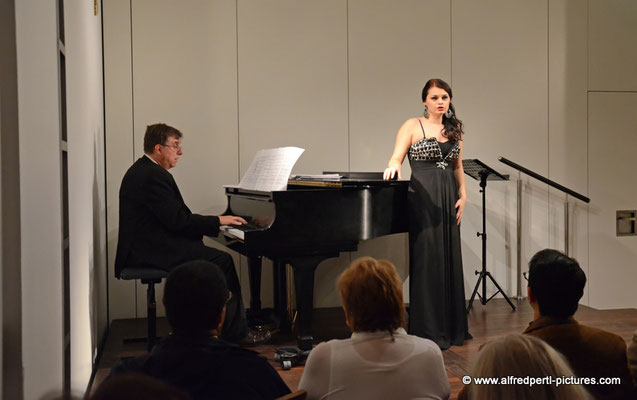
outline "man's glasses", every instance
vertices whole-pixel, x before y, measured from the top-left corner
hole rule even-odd
[[[169,147],[175,149],[177,152],[183,149],[182,148],[180,145],[168,145],[162,144],[161,146],[165,147]]]

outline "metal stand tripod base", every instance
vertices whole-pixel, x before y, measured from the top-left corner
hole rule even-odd
[[[469,313],[476,295],[477,295],[480,301],[483,306],[500,292],[512,308],[513,312],[517,309],[506,294],[498,284],[490,273],[490,272],[482,270],[484,271],[475,271],[475,275],[479,275],[479,278],[474,289],[467,308],[467,313]],[[488,277],[497,288],[498,290],[490,297],[486,300],[486,277]],[[483,285],[483,296],[477,293],[481,282]]]
[[[501,292],[502,294],[514,311],[515,311],[515,307],[506,294],[487,270],[486,266],[487,248],[486,217],[486,190],[487,182],[490,172],[485,170],[479,172],[482,197],[482,232],[478,232],[476,236],[481,237],[482,245],[482,260],[481,271],[475,271],[475,275],[480,275],[471,297],[467,309],[467,314],[471,309],[474,299],[477,294],[482,304],[484,305],[496,295]],[[492,296],[487,299],[486,296],[486,280],[487,276],[498,289]],[[478,288],[482,282],[482,295],[478,294]]]

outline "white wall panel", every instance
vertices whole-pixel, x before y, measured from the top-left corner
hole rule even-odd
[[[589,75],[589,90],[602,91],[637,91],[637,2],[633,0],[589,0],[589,57],[588,61]]]
[[[245,173],[257,150],[283,146],[298,146],[306,149],[293,171],[307,173],[317,173],[327,169],[346,170],[348,166],[347,61],[347,18],[345,0],[329,0],[318,2],[302,2],[291,0],[269,1],[242,1],[238,2],[239,94],[240,130],[239,145],[241,173]]]
[[[586,122],[587,116],[587,86],[588,82],[587,69],[582,67],[588,62],[588,8],[586,3],[578,0],[554,0],[549,2],[549,62],[548,66],[549,90],[549,178],[583,195],[588,195],[588,135]],[[569,196],[569,255],[577,259],[584,270],[588,274],[588,204]],[[549,247],[565,250],[564,204],[567,199],[565,193],[551,188],[549,199]],[[587,304],[587,293],[582,302]]]
[[[11,366],[23,369],[24,399],[38,399],[50,393],[61,393],[63,380],[63,349],[62,240],[62,216],[59,89],[56,10],[56,2],[20,1],[15,4],[18,83],[20,186],[20,208],[22,311],[22,365]]]
[[[451,74],[451,47],[450,6],[448,1],[429,1],[407,0],[394,1],[380,0],[350,0],[348,4],[349,132],[350,171],[383,171],[393,151],[396,133],[406,119],[422,115],[421,90],[429,78],[449,79]],[[372,240],[361,247],[359,251],[351,255],[352,259],[366,254],[388,259],[396,265],[402,277],[406,280],[409,272],[408,251],[402,251],[408,243],[406,234]],[[406,158],[401,172],[403,179],[409,179],[410,173],[409,163]],[[405,284],[405,297],[407,298],[408,280]]]
[[[225,208],[226,202],[222,185],[235,182],[238,177],[237,124],[236,10],[234,1],[229,0],[182,2],[147,0],[134,0],[132,8],[133,34],[133,53],[134,133],[135,153],[139,156],[143,154],[143,137],[147,125],[162,121],[181,130],[184,135],[182,142],[184,153],[177,167],[171,170],[187,205],[194,213],[206,210],[219,215]],[[145,286],[138,282],[137,315],[146,315]],[[164,310],[160,300],[163,295],[163,284],[157,289],[158,315],[164,315]],[[158,25],[157,21],[172,21]]]
[[[513,2],[502,0],[478,2],[459,0],[452,2],[452,72],[451,76],[455,106],[459,117],[465,124],[464,159],[478,158],[501,172],[511,172],[496,160],[500,154],[545,176],[548,171],[548,154],[547,13],[547,2]],[[509,243],[503,241],[505,237],[510,237],[513,226],[503,224],[515,215],[515,209],[507,208],[506,184],[490,183],[487,190],[488,204],[487,232],[499,232],[499,238],[492,234],[488,239],[488,269],[495,272],[496,279],[511,295],[514,278],[508,283],[516,264],[509,265]],[[546,246],[548,226],[546,189],[525,179],[526,224],[524,228],[523,254],[528,255]],[[468,202],[462,230],[466,288],[474,285],[473,265],[481,261],[481,242],[476,239],[475,231],[481,229],[481,198],[473,182],[467,185]]]
[[[137,157],[133,143],[133,124],[131,58],[131,35],[130,2],[126,0],[112,0],[103,3],[104,28],[103,32],[104,50],[104,73],[106,154],[107,230],[109,297],[109,319],[118,319],[135,317],[135,282],[116,279],[114,275],[114,264],[116,252],[119,220],[119,186],[126,171]]]
[[[590,191],[591,203],[589,209],[589,245],[590,263],[588,277],[590,306],[603,309],[616,308],[637,307],[637,298],[634,291],[634,284],[637,280],[637,236],[616,237],[615,210],[637,210],[637,188],[633,169],[628,160],[634,160],[637,144],[637,113],[637,93],[590,93],[589,98],[589,147]]]
[[[71,375],[71,388],[74,393],[83,393],[88,384],[93,366],[93,357],[103,337],[107,325],[106,316],[106,265],[104,221],[105,222],[103,100],[102,85],[101,16],[94,15],[93,4],[76,0],[65,2],[65,26],[67,65],[68,146],[69,152],[69,215],[70,271]]]
[[[177,167],[170,171],[175,177],[185,201],[194,213],[216,205],[222,212],[226,203],[222,185],[235,182],[238,177],[237,138],[235,7],[232,0],[180,2],[165,0],[135,0],[132,7],[133,29],[133,74],[135,155],[141,157],[144,132],[147,125],[159,122],[164,122],[181,130],[184,135],[183,142],[184,153]],[[157,21],[172,21],[169,23],[157,23]]]
[[[437,77],[449,81],[451,73],[451,50],[450,7],[448,1],[428,1],[406,0],[397,1],[377,0],[349,0],[348,23],[349,57],[350,167],[352,171],[383,171],[393,151],[396,133],[405,120],[422,115],[423,107],[421,96],[422,88],[428,79]],[[404,161],[402,175],[407,180],[410,173],[407,159]]]

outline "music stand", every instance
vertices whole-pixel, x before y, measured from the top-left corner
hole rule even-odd
[[[474,298],[477,294],[483,306],[500,292],[515,312],[516,308],[506,294],[486,268],[486,246],[487,242],[486,225],[486,190],[487,180],[498,181],[508,180],[508,175],[502,175],[479,160],[477,159],[465,159],[463,162],[463,168],[465,173],[480,182],[482,197],[482,232],[477,232],[477,236],[482,238],[482,270],[474,272],[479,278],[474,289],[467,308],[467,313],[470,312]],[[486,299],[486,280],[487,276],[498,289],[490,298]],[[482,284],[482,296],[477,292],[481,282]]]

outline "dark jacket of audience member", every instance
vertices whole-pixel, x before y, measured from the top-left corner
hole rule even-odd
[[[143,374],[133,372],[120,374],[105,381],[97,388],[91,396],[89,400],[111,400],[115,399],[120,400],[192,400],[186,393],[159,380]]]
[[[523,333],[542,339],[565,356],[576,376],[594,378],[599,382],[600,378],[615,377],[621,378],[621,384],[597,384],[585,386],[597,399],[612,399],[633,398],[634,394],[633,382],[628,369],[625,341],[619,336],[603,330],[579,324],[573,317],[578,307],[586,281],[586,276],[576,260],[556,250],[547,249],[539,252],[529,262],[529,282],[528,291],[529,301],[535,312],[535,318]]]
[[[291,392],[276,371],[266,359],[253,352],[224,341],[217,337],[225,316],[225,305],[230,293],[226,287],[224,276],[217,266],[207,261],[193,261],[181,265],[171,272],[166,281],[164,292],[164,301],[166,308],[166,314],[174,334],[159,342],[149,355],[124,361],[110,372],[112,376],[131,371],[144,373],[183,390],[195,400],[216,398],[223,399],[273,399]]]

